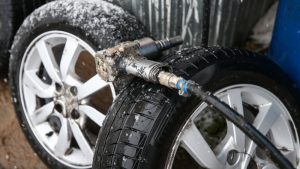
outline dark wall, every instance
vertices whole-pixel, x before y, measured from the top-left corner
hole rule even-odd
[[[108,0],[124,8],[139,18],[139,20],[143,22],[156,38],[161,38],[178,35],[182,35],[184,37],[186,45],[195,46],[199,46],[201,42],[201,38],[203,15],[202,10],[203,4],[203,0]],[[276,0],[211,0],[211,18],[209,43],[210,45],[231,46],[239,46],[244,43],[252,28],[258,20]]]

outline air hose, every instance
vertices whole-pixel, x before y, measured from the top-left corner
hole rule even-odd
[[[226,104],[216,97],[208,92],[203,91],[200,85],[196,83],[191,81],[187,81],[183,80],[185,82],[181,82],[181,87],[185,88],[184,91],[194,95],[200,98],[205,102],[210,105],[212,105],[215,109],[219,110],[226,119],[230,121],[240,129],[251,139],[262,149],[265,151],[267,156],[271,157],[272,161],[280,168],[289,169],[293,169],[294,167],[293,166],[270,141],[260,132],[251,124],[246,121],[240,114],[231,108]]]
[[[289,169],[293,169],[293,166],[270,141],[251,124],[246,121],[240,114],[209,92],[203,91],[200,85],[192,81],[186,80],[168,71],[171,70],[165,65],[157,61],[149,60],[149,57],[155,56],[162,51],[178,45],[182,43],[181,36],[172,38],[158,41],[154,41],[150,38],[146,38],[139,40],[122,43],[114,47],[97,52],[95,57],[97,72],[103,80],[109,81],[113,81],[121,75],[124,76],[136,76],[142,78],[147,81],[160,84],[170,88],[179,90],[179,94],[185,96],[194,95],[200,98],[205,102],[221,112],[224,116],[227,119],[237,126],[240,129],[262,149],[266,152],[266,156],[267,154],[279,168]]]

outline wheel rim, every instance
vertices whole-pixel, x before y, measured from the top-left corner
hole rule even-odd
[[[201,103],[192,114],[181,129],[171,149],[167,162],[166,168],[181,168],[176,166],[176,164],[181,165],[183,159],[190,159],[185,157],[178,157],[181,151],[188,155],[198,167],[211,168],[261,168],[263,169],[276,168],[275,166],[256,145],[253,141],[246,137],[239,129],[219,115],[212,114],[219,114],[205,103]],[[263,88],[258,86],[246,84],[241,84],[228,87],[217,91],[215,95],[235,109],[272,141],[291,162],[298,167],[299,149],[299,142],[298,137],[294,123],[287,109],[284,105],[275,95]],[[225,126],[219,127],[211,124],[222,124],[220,116],[224,122]],[[214,132],[214,141],[212,139],[208,129]],[[216,133],[216,128],[221,129]]]
[[[91,167],[95,143],[95,139],[104,120],[106,111],[111,104],[115,97],[115,91],[113,85],[102,80],[96,73],[93,57],[96,51],[87,43],[82,40],[78,37],[69,33],[61,31],[49,31],[39,36],[33,40],[26,50],[21,63],[19,79],[20,97],[25,115],[35,137],[46,151],[57,160],[67,166],[77,168],[82,168]]]

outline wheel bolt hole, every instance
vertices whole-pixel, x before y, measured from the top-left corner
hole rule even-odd
[[[227,155],[227,161],[229,165],[233,165],[237,163],[236,162],[238,161],[239,156],[238,151],[234,150],[230,150]]]
[[[74,86],[73,85],[70,89],[70,91],[75,97],[77,95],[78,91],[76,87]]]
[[[78,111],[74,109],[73,111],[72,109],[71,116],[73,119],[77,119],[81,116],[80,115]]]
[[[72,154],[73,152],[73,148],[68,148],[65,153],[66,156]]]
[[[63,111],[63,108],[61,104],[55,104],[54,109],[60,113],[64,112]]]
[[[60,117],[54,116],[50,116],[48,120],[49,123],[54,132],[58,133],[60,131],[61,127],[61,122],[59,118]],[[53,132],[52,133],[53,135]]]
[[[53,131],[51,131],[47,133],[46,134],[47,137],[51,137],[53,135]]]
[[[62,88],[62,86],[60,84],[56,83],[55,82],[55,87],[57,92],[61,92]]]

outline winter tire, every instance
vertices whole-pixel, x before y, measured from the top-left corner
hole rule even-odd
[[[176,92],[154,84],[150,84],[141,80],[132,83],[130,87],[123,91],[115,101],[106,119],[97,143],[93,166],[94,169],[115,168],[124,168],[128,169],[139,168],[162,168],[166,169],[177,168],[275,168],[275,166],[253,142],[231,123],[225,120],[216,110],[194,97],[180,97]],[[272,141],[277,147],[295,166],[299,167],[299,143],[298,130],[300,122],[297,100],[292,94],[294,93],[283,73],[274,65],[263,57],[245,50],[214,48],[204,49],[184,49],[165,61],[172,65],[176,74],[182,76],[187,79],[191,79],[202,85],[204,89],[212,92],[223,101],[226,102],[240,113]]]
[[[34,11],[22,24],[15,37],[11,52],[9,76],[13,100],[18,119],[25,134],[32,147],[43,161],[51,168],[61,169],[66,168],[91,168],[95,142],[108,108],[115,98],[117,90],[112,83],[106,83],[97,75],[93,56],[97,50],[110,47],[122,41],[132,40],[147,36],[142,25],[132,16],[120,8],[104,1],[82,0],[62,0],[48,3]]]

